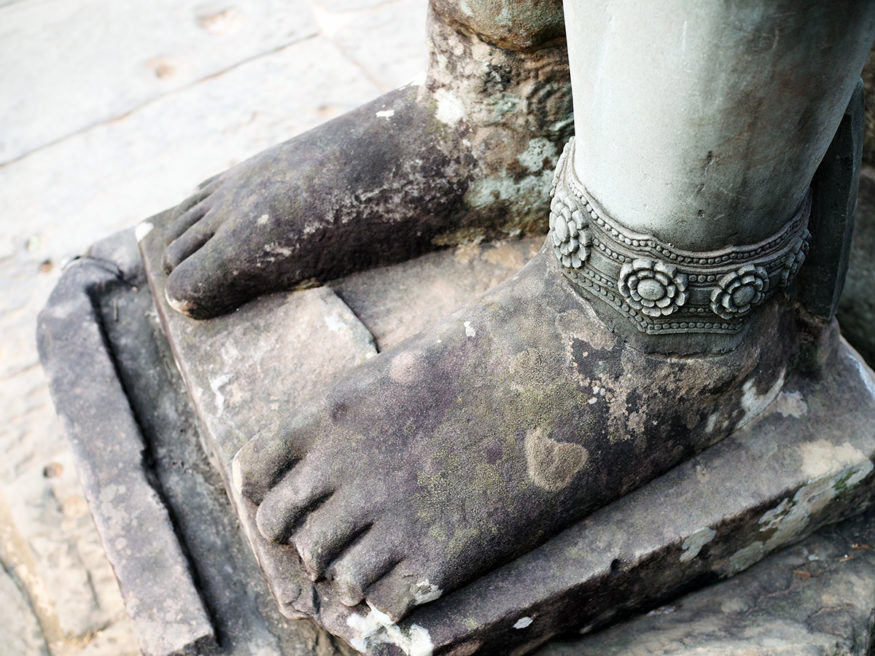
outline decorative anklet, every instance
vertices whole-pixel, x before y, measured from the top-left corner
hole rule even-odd
[[[550,217],[550,237],[554,252],[566,276],[582,290],[607,303],[633,322],[640,331],[650,334],[683,333],[735,333],[743,327],[745,317],[779,289],[789,286],[805,258],[810,236],[807,226],[811,208],[810,190],[797,213],[776,233],[758,243],[699,252],[678,249],[652,236],[631,231],[610,218],[587,192],[573,171],[573,138],[566,146],[557,166],[553,184]]]

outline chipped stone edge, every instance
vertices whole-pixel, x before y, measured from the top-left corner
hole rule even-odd
[[[51,394],[72,450],[74,459],[103,547],[118,579],[125,606],[142,652],[148,656],[159,656],[196,651],[216,642],[215,632],[191,574],[188,562],[176,535],[167,509],[149,480],[143,460],[144,440],[116,370],[116,365],[105,339],[101,318],[92,298],[118,279],[104,267],[83,265],[64,272],[38,319],[38,344],[41,361],[48,378]],[[107,239],[142,239],[142,227]]]

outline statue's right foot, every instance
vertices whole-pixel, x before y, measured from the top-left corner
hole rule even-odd
[[[778,395],[799,345],[795,310],[786,298],[770,302],[770,297],[787,288],[804,259],[810,203],[807,199],[783,227],[764,241],[709,251],[681,251],[655,237],[633,232],[615,220],[588,193],[573,171],[574,142],[559,165],[551,209],[549,244],[516,275],[439,324],[381,353],[320,393],[315,402],[295,409],[278,435],[257,436],[234,457],[234,480],[238,492],[257,505],[256,522],[265,539],[294,545],[309,575],[331,579],[345,604],[367,602],[396,621],[411,609],[534,547],[574,521],[718,441],[752,419]]]
[[[234,458],[234,481],[238,491],[258,505],[256,522],[264,538],[296,547],[304,567],[314,580],[326,577],[348,606],[364,601],[397,622],[412,607],[429,601],[545,541],[566,526],[726,436],[765,407],[780,390],[795,342],[792,316],[774,304],[757,317],[741,344],[726,354],[667,357],[635,349],[603,324],[562,273],[554,255],[543,250],[517,275],[440,324],[380,354],[322,392],[313,403],[294,409],[280,432],[254,438]]]
[[[172,307],[199,319],[219,315],[259,295],[328,280],[371,266],[404,260],[435,247],[484,236],[497,237],[543,229],[553,168],[572,126],[567,57],[563,39],[505,46],[530,48],[513,51],[461,31],[455,19],[436,1],[430,23],[431,63],[425,84],[404,87],[263,153],[206,182],[179,207],[166,233],[165,269],[169,274],[165,292]]]

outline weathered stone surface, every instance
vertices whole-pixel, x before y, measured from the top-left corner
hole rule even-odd
[[[455,248],[451,254],[437,253],[428,255],[393,266],[351,275],[332,283],[331,287],[352,310],[374,337],[379,352],[423,330],[464,305],[472,298],[495,286],[520,269],[540,248],[542,240],[537,238],[467,244]],[[449,276],[446,260],[449,256],[453,262]]]
[[[233,456],[252,436],[278,430],[282,408],[296,408],[308,394],[352,367],[376,355],[375,337],[382,349],[417,332],[429,322],[457,308],[459,304],[511,275],[540,239],[492,248],[465,245],[455,250],[456,269],[450,276],[441,264],[447,254],[434,254],[396,268],[386,267],[338,281],[336,293],[329,287],[268,296],[250,303],[230,315],[206,321],[191,320],[161,302],[159,314],[197,410],[224,470]],[[161,226],[167,217],[155,217],[149,221],[156,227],[141,240],[152,290],[161,298],[165,276],[160,265],[163,254]],[[419,294],[410,306],[410,298],[425,285],[431,295]]]
[[[56,136],[60,138],[0,168],[0,189],[5,217],[0,222],[0,394],[4,424],[0,432],[0,495],[13,510],[3,520],[22,548],[5,565],[18,572],[29,562],[25,592],[44,613],[46,635],[55,655],[126,656],[138,652],[115,580],[87,508],[83,508],[75,468],[38,362],[34,334],[37,315],[59,277],[62,263],[97,239],[126,227],[182,198],[198,181],[284,138],[352,108],[378,94],[373,71],[352,64],[326,36],[309,38],[280,50],[236,50],[218,45],[242,36],[209,34],[179,58],[189,63],[196,58],[215,72],[164,95],[166,88],[192,69],[177,67],[176,78],[153,78],[150,71],[107,70],[130,63],[121,53],[156,44],[154,33],[122,45],[116,40],[74,38],[69,31],[75,22],[59,20],[58,2],[3,0],[0,6],[31,5],[28,10],[2,16],[0,31],[32,36],[42,44],[69,42],[61,59],[35,70],[34,66],[52,56],[50,48],[24,64],[31,73],[24,87],[16,86],[21,79],[8,67],[1,75],[0,105],[10,112],[39,94],[43,102],[37,111],[22,115],[4,129],[0,142],[20,141],[21,135],[35,135],[32,124],[66,120],[62,115],[72,104],[83,109],[90,101],[94,70],[103,71],[113,94],[125,99],[151,81],[160,96],[106,123],[104,107],[92,104],[83,124]],[[199,3],[180,3],[180,13],[161,2],[112,10],[129,15],[149,13],[139,25],[158,27],[168,42],[185,43],[192,33],[193,21],[183,11]],[[317,2],[280,2],[279,16],[300,28]],[[254,40],[273,31],[277,18],[259,17],[266,25],[253,26],[251,9],[260,3],[231,3],[246,13],[246,31]],[[416,29],[396,34],[407,39],[406,50],[422,46],[421,25]],[[64,467],[60,477],[42,478],[42,470],[55,464]],[[65,77],[54,96],[47,88],[62,72]],[[0,634],[8,637],[7,616],[0,610]],[[369,36],[353,23],[346,28],[364,40]],[[401,4],[424,5],[420,0],[402,0]],[[92,31],[101,21],[93,21],[84,28]],[[73,88],[77,97],[64,96]]]
[[[313,381],[329,380],[338,372],[354,366],[377,354],[372,337],[352,312],[329,288],[321,287],[294,294],[288,293],[257,300],[237,310],[225,320],[196,321],[176,312],[161,315],[193,402],[211,438],[220,467],[224,469],[233,455],[252,436],[278,430],[283,408],[295,408],[307,394]],[[151,254],[158,257],[158,265],[149,261],[149,275],[159,289],[165,277],[160,266],[162,253],[161,218],[157,217],[143,225],[156,224],[156,229],[145,236],[144,241]]]
[[[92,380],[103,401],[114,398],[119,383],[125,389],[130,406],[110,413],[116,422],[135,421],[143,438],[138,460],[140,475],[148,480],[151,488],[115,507],[90,499],[108,553],[114,556],[114,564],[127,600],[141,640],[152,646],[146,653],[177,654],[180,645],[167,644],[178,627],[161,620],[147,625],[141,615],[166,612],[169,598],[181,605],[187,583],[184,576],[155,572],[138,549],[119,550],[119,541],[137,544],[145,553],[169,536],[144,529],[112,533],[120,525],[106,526],[124,513],[146,513],[153,523],[170,516],[174,530],[168,539],[178,540],[189,557],[198,594],[208,606],[217,642],[201,641],[184,653],[260,656],[266,654],[334,656],[349,652],[310,622],[290,622],[279,614],[264,584],[227,499],[219,472],[207,461],[195,426],[196,420],[157,323],[150,295],[142,277],[134,235],[129,231],[96,244],[85,261],[63,277],[61,287],[70,291],[80,280],[71,279],[70,273],[90,269],[92,274],[106,274],[109,263],[114,283],[93,290],[93,315],[79,314],[80,323],[103,331],[119,377],[114,385],[103,385],[104,380]],[[84,471],[100,478],[119,476],[118,447],[114,444],[108,456],[96,449],[77,452],[85,462]],[[87,423],[94,416],[75,403],[58,402],[64,416]],[[76,361],[82,370],[94,373],[105,353],[93,348],[82,358]],[[114,634],[97,635],[94,646],[105,653],[111,646]],[[140,591],[156,597],[137,599],[137,607],[130,604],[131,593]],[[49,370],[56,372],[60,364],[52,359],[58,353],[47,353]],[[143,591],[144,576],[148,577],[149,590]],[[160,507],[153,503],[156,494],[160,499]]]
[[[40,626],[25,597],[5,568],[0,567],[0,615],[4,637],[3,652],[7,656],[49,656],[49,651],[42,634]]]
[[[866,109],[865,114],[865,135],[863,151],[863,160],[868,164],[875,164],[875,48],[868,55],[866,63],[861,74],[864,83],[865,105]]]
[[[126,618],[117,583],[98,539],[68,451],[57,450],[39,475],[29,476],[27,471],[17,478],[5,482],[0,500],[0,565],[13,576],[37,620],[42,638],[54,656],[66,656],[78,653],[87,646],[90,654],[109,654],[121,656],[139,653]],[[6,622],[15,622],[21,618],[0,614],[0,630],[6,631]],[[11,507],[6,499],[15,499]],[[39,480],[44,476],[42,487]]]
[[[120,121],[106,123],[33,153],[11,166],[0,167],[0,204],[17,220],[0,222],[0,248],[10,248],[18,260],[2,264],[8,280],[33,276],[42,261],[57,266],[70,257],[82,253],[95,239],[129,226],[183,199],[198,182],[273,144],[365,102],[379,93],[377,87],[363,78],[328,40],[318,37],[243,64],[195,86],[161,98]],[[28,299],[28,288],[10,286],[10,310]],[[59,217],[66,217],[63,227],[58,226]],[[46,284],[45,299],[51,286]]]
[[[860,517],[821,530],[798,545],[784,549],[731,580],[682,597],[643,615],[587,637],[553,643],[536,652],[538,656],[773,656],[780,654],[799,656],[867,656],[875,643],[875,514],[871,510]]]
[[[854,229],[854,209],[857,202],[864,132],[864,108],[862,83],[858,83],[847,109],[828,149],[815,174],[812,184],[813,202],[808,228],[811,235],[810,244],[805,245],[808,251],[796,282],[797,296],[809,312],[829,320],[835,316],[846,277],[851,251],[851,240]]]
[[[57,631],[47,630],[48,637],[54,641],[63,636],[87,635],[99,631],[124,611],[114,590],[115,582],[99,543],[88,538],[93,526],[86,501],[81,492],[74,461],[70,452],[44,454],[46,461],[25,469],[16,477],[0,484],[0,490],[8,508],[8,515],[22,541],[27,544],[27,554],[9,554],[10,561],[24,558],[31,561],[44,591],[51,594],[51,601],[43,611],[49,623],[56,624]],[[80,540],[70,540],[74,535]]]
[[[436,0],[433,4],[437,12],[447,20],[463,26],[467,30],[475,32],[485,40],[508,48],[521,50],[538,47],[549,41],[564,38],[565,32],[561,0],[541,0],[533,2],[518,2],[514,0],[483,0],[469,3],[456,2],[452,0]]]
[[[189,556],[198,590],[208,606],[220,644],[204,652],[230,655],[269,654],[330,656],[342,652],[328,635],[310,622],[289,622],[279,614],[271,600],[228,502],[220,473],[206,458],[188,398],[160,330],[148,290],[143,279],[135,278],[136,292],[121,287],[108,291],[99,299],[100,314],[118,366],[119,377],[128,392],[132,410],[147,442],[148,460],[144,464],[173,520],[178,538]],[[91,253],[94,257],[119,263],[128,276],[139,275],[141,265],[133,235],[129,232],[97,244]]]
[[[335,43],[347,57],[368,71],[382,90],[387,91],[408,83],[425,72],[427,61],[426,33],[425,28],[428,2],[407,2],[379,5],[371,0],[326,0],[318,4],[333,12],[365,8],[371,6],[369,11],[344,14],[316,14],[317,23],[323,27],[323,33]],[[418,36],[414,39],[410,38],[411,33]]]
[[[17,129],[5,132],[0,143],[0,163],[5,163],[70,134],[106,120],[117,118],[149,101],[262,54],[314,35],[317,31],[305,0],[262,0],[236,4],[210,5],[193,1],[162,0],[155,4],[122,4],[101,0],[73,4],[59,0],[44,2],[22,2],[0,8],[0,58],[4,63],[4,90],[16,102],[0,105],[0,121]],[[95,41],[106,44],[111,56],[97,62],[92,58],[92,51],[80,44]],[[59,25],[59,29],[49,29],[46,24]]]
[[[109,350],[94,297],[114,285],[131,285],[112,261],[86,259],[69,270],[61,280],[40,317],[39,346],[59,413],[72,446],[87,498],[96,511],[94,516],[108,556],[122,585],[122,592],[143,652],[148,656],[168,654],[208,644],[215,639],[214,631],[190,576],[188,564],[175,536],[173,526],[165,508],[142,467],[144,442],[119,378],[113,355]],[[88,378],[81,377],[82,367],[88,367]],[[169,599],[165,591],[175,591]]]
[[[667,562],[686,563],[701,581],[744,567],[769,549],[803,535],[821,521],[835,518],[826,503],[838,500],[842,506],[865,502],[872,461],[860,455],[875,438],[854,428],[850,409],[871,402],[854,394],[854,379],[873,384],[852,353],[844,352],[831,382],[842,387],[829,394],[811,394],[811,382],[791,380],[760,422],[584,522],[579,531],[569,530],[538,550],[472,586],[419,611],[416,621],[429,630],[438,652],[454,645],[475,626],[489,625],[490,617],[519,626],[511,631],[512,643],[493,642],[489,630],[480,633],[482,653],[531,649],[544,640],[550,612],[537,612],[512,593],[519,586],[537,594],[553,594],[571,581],[558,581],[554,564],[566,572],[592,572],[596,584],[611,580],[610,593],[625,613],[638,602],[648,605],[660,601],[630,584],[637,567],[666,584]],[[263,592],[255,592],[255,605],[225,626],[252,586],[262,588],[244,548],[227,541],[235,533],[220,483],[194,446],[193,417],[180,402],[182,395],[171,368],[148,366],[137,374],[136,367],[162,353],[161,345],[144,338],[150,301],[143,286],[133,302],[125,296],[135,292],[121,284],[97,303],[112,344],[124,344],[116,354],[125,388],[134,391],[130,404],[149,438],[165,500],[197,564],[202,593],[210,599],[221,625],[244,631],[246,645],[284,645],[283,653],[335,654],[336,647],[309,624],[285,625]],[[452,294],[471,288],[472,270],[488,285],[504,266],[509,270],[527,253],[523,243],[503,251],[488,246],[457,249],[452,267],[461,272],[458,291],[437,281],[442,271],[437,261],[448,253],[428,255],[424,268],[435,276],[423,275],[416,284],[431,290],[449,289]],[[371,291],[364,278],[347,280],[347,299],[363,309],[399,280],[396,270],[376,270]],[[582,604],[573,628],[593,628],[611,619],[593,616],[588,584],[575,588],[570,603]],[[120,242],[107,241],[92,253],[100,258],[130,263],[136,256],[130,234]],[[737,500],[752,510],[753,534],[741,532],[738,524],[720,522]],[[783,476],[781,462],[802,468],[807,482],[796,494]],[[387,321],[385,337],[403,338],[404,327]],[[817,424],[827,408],[839,414],[828,427]],[[230,654],[244,653],[241,641],[224,645]],[[772,502],[764,502],[773,486],[782,489]],[[399,294],[383,307],[402,307]],[[407,327],[411,332],[421,328],[418,317]],[[262,626],[253,634],[246,632],[253,622]],[[454,610],[437,621],[449,602]],[[688,512],[679,517],[674,510],[680,505]],[[228,579],[229,567],[241,575]]]
[[[844,334],[848,340],[870,364],[875,363],[875,259],[873,255],[875,251],[875,170],[867,166],[861,171],[859,191],[856,209],[856,221],[853,240],[851,244],[850,263],[843,293],[840,301],[837,315]]]

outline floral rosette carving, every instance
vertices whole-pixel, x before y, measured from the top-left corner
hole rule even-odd
[[[557,187],[551,202],[549,222],[551,238],[556,256],[564,267],[579,269],[588,258],[592,241],[588,221],[583,213],[567,196],[562,187]]]
[[[677,272],[675,268],[663,262],[646,259],[636,259],[624,264],[620,271],[618,285],[620,292],[631,307],[650,317],[657,317],[670,315],[685,304],[688,298],[687,285],[687,275]]]
[[[783,267],[781,273],[781,285],[785,287],[789,285],[795,277],[799,269],[805,261],[809,248],[810,232],[806,229],[804,234],[798,239],[792,251],[783,259]]]
[[[769,279],[766,271],[763,267],[752,265],[744,266],[720,279],[717,288],[711,293],[711,310],[723,319],[731,319],[745,315],[754,307],[763,301],[769,288]]]

